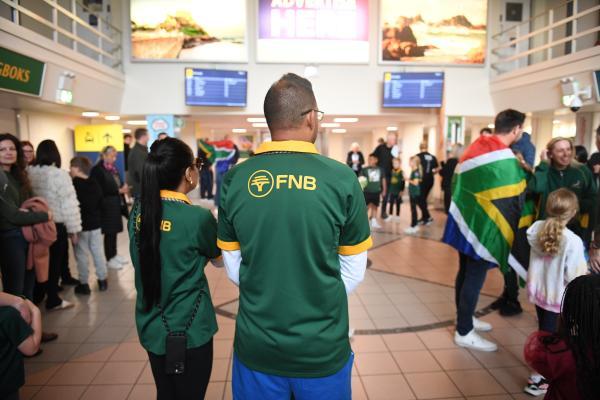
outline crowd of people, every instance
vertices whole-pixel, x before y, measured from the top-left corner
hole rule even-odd
[[[520,314],[518,275],[508,267],[510,253],[485,249],[492,228],[507,240],[496,246],[527,245],[526,292],[537,311],[538,329],[528,340],[523,352],[533,371],[524,391],[536,395],[547,393],[547,399],[600,399],[600,239],[598,186],[600,178],[600,152],[587,156],[566,137],[550,140],[537,167],[530,135],[522,133],[525,115],[513,109],[497,114],[494,131],[486,128],[469,148],[455,143],[443,164],[421,144],[420,151],[409,158],[410,171],[403,172],[397,134],[391,133],[365,158],[356,142],[348,153],[347,167],[319,154],[314,144],[322,117],[309,80],[288,73],[271,86],[264,99],[264,113],[274,141],[261,144],[254,157],[219,175],[218,223],[209,209],[194,206],[187,195],[203,182],[202,197],[212,198],[213,178],[205,153],[197,157],[183,141],[165,136],[148,147],[149,133],[142,127],[125,140],[125,180],[119,167],[117,150],[111,146],[103,148],[96,162],[80,155],[70,160],[67,173],[54,140],[44,140],[36,147],[9,134],[0,134],[0,262],[3,290],[0,294],[0,397],[14,400],[24,380],[22,357],[39,355],[41,343],[56,339],[57,334],[42,331],[42,316],[36,304],[54,312],[74,306],[59,295],[65,285],[74,285],[76,295],[88,296],[94,287],[103,292],[109,288],[107,268],[120,269],[130,261],[117,252],[117,235],[127,226],[137,292],[135,317],[140,343],[147,352],[159,399],[203,398],[212,372],[213,337],[218,327],[204,268],[210,260],[215,267],[225,267],[228,278],[240,288],[232,373],[234,398],[350,399],[352,366],[347,297],[364,280],[372,230],[383,227],[378,221],[398,221],[405,191],[410,204],[411,222],[405,233],[412,234],[433,222],[427,203],[438,173],[441,177],[445,211],[449,214],[444,241],[459,250],[459,267],[455,285],[457,316],[455,344],[479,351],[496,351],[497,345],[477,333],[494,329],[474,313],[489,268],[501,266],[505,280],[504,294],[492,305],[506,316]],[[459,205],[472,197],[486,212],[466,216]],[[68,263],[69,241],[73,247],[79,278],[73,277]],[[90,254],[98,281],[90,284]],[[480,166],[482,176],[472,179],[468,174]],[[483,189],[488,177],[497,187]],[[600,151],[600,126],[595,137]],[[535,208],[528,214],[527,202]]]

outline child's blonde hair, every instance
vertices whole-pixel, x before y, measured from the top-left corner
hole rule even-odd
[[[560,248],[560,244],[562,239],[562,235],[565,225],[577,214],[579,207],[578,200],[575,194],[571,191],[564,188],[560,188],[550,193],[546,203],[546,213],[547,217],[542,228],[538,234],[538,241],[542,247],[543,251],[548,254],[553,255],[557,254]]]
[[[418,155],[415,155],[410,158],[409,162],[413,162],[414,161],[417,168],[416,169],[420,172],[418,173],[422,175],[422,170],[421,161]]]

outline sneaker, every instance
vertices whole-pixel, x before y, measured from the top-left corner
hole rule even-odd
[[[75,287],[74,292],[77,294],[85,295],[89,295],[92,293],[88,284],[80,284]]]
[[[393,219],[393,217],[388,215],[388,217],[387,215],[384,219],[383,217],[383,221],[388,222],[392,221]]]
[[[353,338],[355,331],[355,329],[353,328],[349,328],[348,336],[351,340]]]
[[[114,258],[116,259],[116,261],[122,264],[127,265],[131,262],[126,258],[120,255],[116,255]]]
[[[454,339],[455,344],[461,347],[487,352],[492,352],[497,351],[497,345],[494,343],[485,339],[475,332],[474,328],[466,335],[461,335],[456,331]]]
[[[434,218],[429,217],[429,218],[423,221],[424,225],[427,225],[428,226],[432,224],[434,220],[432,219]]]
[[[106,279],[102,280],[98,280],[99,291],[106,291],[108,287],[108,283]]]
[[[531,376],[528,380],[527,386],[524,388],[524,392],[533,396],[540,396],[546,394],[549,387],[547,380],[543,377],[535,376]]]
[[[75,286],[80,284],[81,283],[79,280],[69,276],[69,277],[65,279],[61,279],[61,284],[64,285],[68,285]]]
[[[415,227],[410,227],[404,230],[404,233],[409,234],[413,234],[417,233],[419,229],[418,226],[413,226]]]
[[[122,263],[118,262],[118,259],[117,261],[115,256],[108,261],[107,266],[109,269],[120,270],[124,267]]]
[[[371,228],[376,229],[380,229],[383,227],[378,223],[377,219],[373,218],[371,221]]]
[[[519,302],[517,301],[506,300],[504,304],[500,309],[500,315],[505,316],[514,316],[522,313],[523,311],[521,306]]]
[[[476,331],[485,332],[491,331],[493,326],[489,323],[481,320],[475,317],[473,317],[473,326]]]
[[[50,306],[46,305],[46,309],[49,311],[63,310],[74,306],[74,304],[70,302],[65,300],[61,300],[61,302],[56,305],[52,305]]]
[[[497,299],[488,306],[493,310],[498,310],[504,306],[506,302],[507,301],[505,297],[500,297]]]

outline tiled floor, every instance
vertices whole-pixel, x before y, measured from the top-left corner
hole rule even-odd
[[[453,251],[438,241],[443,229],[443,215],[436,213],[434,225],[423,229],[417,237],[408,237],[400,234],[406,226],[405,215],[402,222],[386,224],[382,231],[374,233],[377,247],[370,252],[371,266],[362,285],[349,298],[351,325],[357,331],[351,343],[356,355],[353,379],[353,399],[474,399],[487,400],[528,399],[521,391],[529,371],[522,361],[522,344],[536,325],[533,308],[522,299],[526,312],[516,317],[504,318],[493,312],[482,318],[492,323],[495,329],[486,335],[500,344],[499,351],[495,353],[483,353],[457,348],[453,342],[454,295],[452,286],[457,267],[457,257]],[[73,309],[44,315],[45,329],[59,332],[58,342],[43,345],[43,354],[26,362],[26,384],[21,393],[23,399],[112,399],[155,399],[155,390],[145,351],[138,343],[133,314],[135,295],[132,267],[118,272],[110,271],[110,289],[104,293],[93,292],[89,297],[75,296],[69,287],[63,295],[77,304]],[[214,302],[218,309],[219,330],[214,341],[214,368],[206,399],[231,399],[231,358],[235,321],[227,316],[236,313],[238,291],[222,270],[207,265],[206,270]],[[479,306],[483,308],[501,291],[502,281],[499,271],[490,271]],[[119,238],[120,254],[127,254],[127,238],[123,234]]]

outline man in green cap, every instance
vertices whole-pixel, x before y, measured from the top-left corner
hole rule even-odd
[[[229,278],[240,286],[240,300],[234,345],[233,380],[233,398],[288,399],[351,399],[351,372],[353,357],[348,336],[349,329],[347,296],[364,278],[368,251],[372,244],[363,193],[353,171],[345,165],[320,155],[314,145],[323,113],[318,110],[311,82],[290,72],[271,86],[264,101],[264,112],[273,141],[262,144],[256,152],[256,156],[227,172],[222,186],[219,212],[218,245],[222,250]]]

